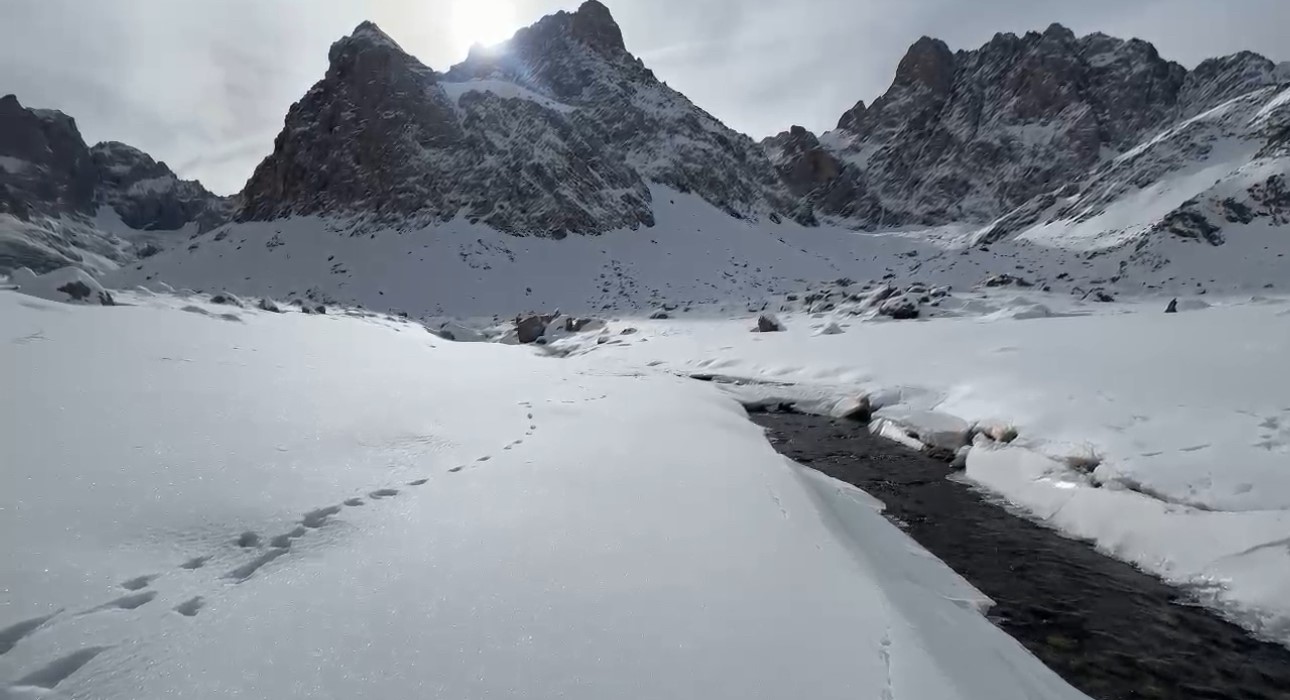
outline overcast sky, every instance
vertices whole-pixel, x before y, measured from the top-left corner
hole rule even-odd
[[[199,179],[221,195],[239,190],[257,162],[268,153],[288,107],[324,74],[329,43],[370,18],[429,66],[441,71],[463,59],[473,39],[492,40],[555,10],[576,8],[580,0],[0,0],[0,94],[14,92],[25,105],[59,108],[76,118],[87,141],[120,140],[142,148],[186,177]],[[841,113],[862,98],[868,103],[885,89],[904,50],[922,34],[944,38],[952,48],[975,48],[1000,31],[1022,32],[1060,22],[1081,34],[1097,31],[1149,40],[1166,56],[1190,67],[1203,58],[1251,49],[1278,61],[1290,59],[1290,0],[795,0],[604,0],[622,27],[628,47],[663,79],[732,127],[759,138],[800,123],[817,132],[833,127]]]

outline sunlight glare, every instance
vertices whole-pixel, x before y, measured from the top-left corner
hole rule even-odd
[[[513,3],[509,0],[455,0],[452,7],[451,20],[452,33],[456,43],[466,47],[476,44],[491,46],[502,42],[510,38],[516,30],[516,13]]]

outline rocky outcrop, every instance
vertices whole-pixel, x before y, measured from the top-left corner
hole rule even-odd
[[[139,230],[177,230],[194,221],[203,232],[230,220],[232,211],[229,199],[214,196],[198,182],[179,179],[164,162],[159,162],[140,150],[118,142],[102,142],[91,148],[90,153],[97,176],[97,203],[113,208],[128,227]]]
[[[88,149],[72,118],[53,110],[35,110],[24,108],[13,94],[0,98],[0,213],[7,213],[25,221],[36,215],[83,214],[93,214],[97,172]]]

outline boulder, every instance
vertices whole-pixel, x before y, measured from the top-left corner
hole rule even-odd
[[[1175,297],[1168,305],[1165,312],[1166,314],[1178,313],[1178,301]]]
[[[542,316],[534,315],[523,317],[517,317],[515,323],[519,343],[526,344],[534,343],[545,334],[547,326],[547,322]]]
[[[764,333],[771,332],[781,332],[785,330],[785,327],[776,316],[770,313],[763,313],[758,318],[756,331]]]
[[[897,320],[919,319],[920,311],[917,300],[907,295],[898,295],[885,301],[879,306],[878,314]]]
[[[92,276],[83,270],[73,267],[64,267],[42,275],[37,275],[29,268],[20,268],[12,273],[10,282],[17,286],[19,292],[31,296],[59,302],[109,306],[115,306],[114,297]]]

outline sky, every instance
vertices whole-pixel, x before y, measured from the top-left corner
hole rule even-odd
[[[556,10],[576,8],[580,0],[1,0],[0,5],[0,94],[14,93],[25,106],[61,109],[75,118],[88,143],[113,139],[135,145],[221,195],[239,191],[258,162],[268,154],[289,106],[325,73],[329,45],[367,18],[374,21],[411,53],[438,71],[462,60],[473,42],[492,43]],[[1151,40],[1164,56],[1191,67],[1205,58],[1249,49],[1279,61],[1290,60],[1284,29],[1290,25],[1288,0],[741,0],[604,0],[622,28],[626,43],[660,78],[735,129],[759,139],[800,123],[818,133],[830,129],[857,100],[871,101],[886,89],[906,48],[923,34],[943,39],[954,49],[976,48],[1000,31],[1020,33],[1060,22],[1080,34],[1095,32]]]

